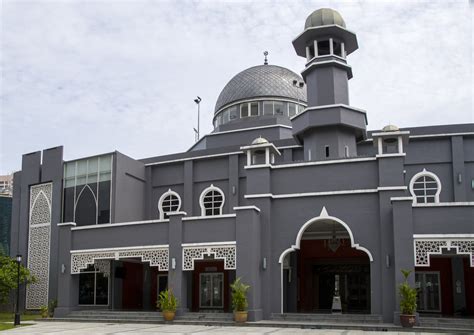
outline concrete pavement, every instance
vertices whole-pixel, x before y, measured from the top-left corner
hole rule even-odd
[[[61,334],[68,335],[148,335],[158,334],[175,335],[207,334],[218,335],[223,334],[244,335],[258,335],[262,334],[283,335],[312,334],[347,335],[377,334],[392,335],[422,334],[426,335],[435,333],[418,333],[386,332],[367,332],[356,330],[336,330],[283,328],[261,327],[228,327],[187,325],[159,324],[95,323],[63,322],[40,322],[35,324],[1,332],[2,335],[12,334],[44,335],[48,334],[53,335],[57,335]]]

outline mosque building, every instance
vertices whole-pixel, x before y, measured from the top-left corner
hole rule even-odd
[[[249,286],[249,320],[266,320],[287,315],[331,312],[336,290],[340,297],[342,314],[362,314],[384,322],[392,322],[399,311],[397,287],[403,280],[401,269],[413,270],[410,282],[419,288],[418,309],[419,314],[456,315],[474,315],[474,124],[462,124],[405,128],[389,125],[380,130],[367,131],[367,112],[349,103],[349,82],[353,74],[348,59],[359,48],[356,34],[349,29],[339,13],[330,9],[318,9],[307,18],[302,32],[292,41],[296,54],[307,59],[301,76],[286,68],[268,63],[248,68],[234,76],[223,89],[216,102],[213,122],[214,130],[200,139],[187,152],[136,160],[117,151],[70,161],[63,161],[63,146],[23,155],[21,171],[14,173],[11,254],[23,254],[23,261],[38,281],[27,286],[22,297],[22,307],[34,310],[57,298],[56,316],[66,316],[78,310],[154,310],[158,292],[169,286],[180,301],[179,312],[231,312],[230,283],[239,277]]]

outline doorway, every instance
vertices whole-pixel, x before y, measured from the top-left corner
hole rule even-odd
[[[200,289],[200,300],[199,307],[209,309],[221,309],[224,307],[223,302],[223,293],[224,275],[221,271],[217,273],[200,273],[200,281],[199,285]]]

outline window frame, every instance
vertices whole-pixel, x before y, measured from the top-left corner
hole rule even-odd
[[[424,188],[424,196],[416,196],[414,186],[418,179],[422,177],[428,177],[434,179],[437,184],[437,188],[436,192],[434,196],[434,203],[440,203],[439,197],[442,187],[441,182],[437,175],[432,172],[423,169],[423,171],[417,172],[411,179],[409,185],[409,189],[410,193],[413,197],[413,204],[430,204],[430,202],[427,202],[427,198],[432,196],[426,196],[426,181]],[[423,202],[419,202],[418,197],[423,197],[425,201]]]
[[[202,191],[199,199],[199,203],[201,208],[201,216],[214,216],[223,215],[223,209],[225,202],[225,197],[224,193],[220,188],[215,186],[212,183],[210,186],[206,188]],[[222,201],[219,207],[219,214],[215,215],[214,214],[210,215],[206,215],[206,208],[204,205],[204,199],[207,194],[212,191],[216,191],[221,194],[222,200]],[[214,205],[213,208],[215,208]]]
[[[110,305],[111,283],[110,276],[107,276],[96,268],[94,264],[92,265],[94,269],[83,269],[79,274],[79,276],[83,274],[94,274],[94,303],[92,304],[82,304],[78,303],[78,306],[108,306]],[[97,304],[97,275],[100,274],[105,278],[107,278],[107,304]],[[78,302],[80,297],[78,295]],[[80,291],[79,289],[78,294]],[[79,282],[78,285],[79,287]]]
[[[160,220],[165,220],[165,210],[164,212],[163,207],[163,203],[166,197],[171,196],[169,195],[176,196],[178,200],[178,207],[176,211],[174,212],[179,212],[181,208],[182,202],[180,195],[176,192],[170,189],[167,189],[169,190],[164,193],[163,193],[159,199],[158,203],[159,217]],[[166,212],[167,213],[172,213],[170,212]]]

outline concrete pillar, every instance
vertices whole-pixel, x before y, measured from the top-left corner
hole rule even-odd
[[[183,205],[183,211],[189,214],[190,216],[195,215],[200,215],[197,213],[193,213],[193,194],[194,196],[193,187],[194,186],[193,179],[193,161],[189,160],[184,162],[184,182]]]
[[[72,248],[72,233],[71,228],[75,226],[75,223],[63,223],[58,224],[59,232],[58,255],[58,296],[58,305],[55,311],[55,317],[63,317],[70,313],[73,310],[77,309],[78,304],[79,284],[79,274],[71,274],[71,256],[70,252]]]
[[[393,262],[395,287],[393,289],[395,296],[395,309],[394,322],[399,321],[400,303],[400,298],[398,292],[398,285],[404,281],[404,277],[400,270],[413,270],[408,279],[408,282],[413,288],[415,284],[414,263],[413,225],[412,208],[412,197],[400,197],[398,198],[391,198],[393,209],[393,230],[394,252]]]
[[[233,208],[239,205],[239,155],[229,155],[229,195],[227,200],[229,208],[228,211],[229,213],[233,211]]]
[[[454,202],[462,202],[466,201],[466,190],[465,183],[469,181],[466,180],[465,169],[464,149],[463,138],[462,136],[454,136],[451,138],[452,158],[453,187],[454,195]]]
[[[236,261],[237,265],[236,274],[237,278],[241,278],[242,282],[251,286],[247,295],[248,301],[248,316],[250,321],[254,321],[261,320],[263,316],[261,298],[261,272],[264,271],[264,262],[261,256],[260,247],[260,209],[254,206],[246,206],[242,207],[233,207],[237,213],[236,220]]]
[[[188,311],[187,300],[187,276],[183,268],[182,250],[183,224],[182,218],[186,216],[186,212],[174,212],[169,214],[170,221],[169,224],[169,259],[168,282],[169,289],[171,289],[178,300],[179,304],[177,312],[177,315],[181,315]]]

